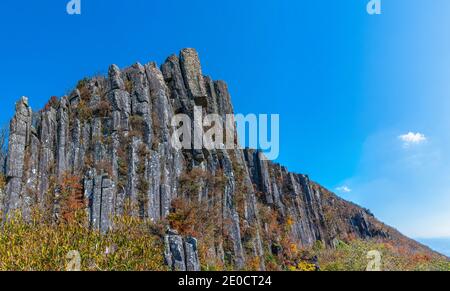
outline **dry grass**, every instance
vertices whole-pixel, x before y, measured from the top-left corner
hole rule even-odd
[[[318,251],[319,264],[323,271],[362,271],[366,270],[369,263],[368,253],[371,251],[378,251],[381,255],[381,270],[386,271],[450,271],[450,262],[437,255],[426,254],[411,251],[404,248],[400,248],[388,243],[379,241],[366,241],[356,240],[348,243],[341,242],[337,248],[333,250],[322,250]]]
[[[77,220],[72,223],[51,224],[44,222],[40,214],[34,213],[32,221],[26,222],[18,215],[4,223],[0,235],[0,270],[16,270],[61,271],[76,267],[75,260],[78,253],[80,257],[80,270],[87,271],[105,271],[109,270],[122,271],[166,270],[163,259],[163,249],[162,238],[153,232],[154,226],[147,222],[129,217],[116,218],[116,228],[105,236],[96,231],[89,230],[82,215],[78,215]]]

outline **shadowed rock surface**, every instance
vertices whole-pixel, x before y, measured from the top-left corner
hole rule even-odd
[[[197,52],[192,49],[183,49],[179,56],[171,55],[159,69],[155,63],[137,64],[122,70],[112,64],[107,76],[82,80],[70,95],[51,101],[44,109],[33,113],[25,97],[17,102],[15,115],[11,122],[6,169],[7,182],[1,208],[5,214],[20,210],[26,219],[34,206],[44,209],[55,221],[63,216],[60,205],[64,202],[58,186],[66,175],[78,176],[82,184],[91,228],[106,232],[113,227],[113,216],[127,213],[157,222],[165,220],[174,210],[173,201],[195,201],[203,204],[203,211],[210,212],[218,229],[207,243],[208,260],[226,262],[236,269],[244,269],[251,260],[258,269],[265,270],[268,254],[277,255],[284,246],[278,233],[281,229],[288,233],[289,242],[301,248],[314,246],[318,241],[330,249],[340,240],[377,238],[391,241],[417,251],[427,249],[375,219],[368,211],[341,199],[304,175],[291,173],[283,166],[264,160],[262,153],[254,150],[176,150],[171,144],[171,135],[174,130],[170,121],[175,114],[184,113],[192,118],[195,105],[203,106],[203,113],[215,113],[223,117],[234,112],[226,83],[203,75]],[[198,254],[199,241],[189,236],[166,234],[166,262],[175,270],[200,270]],[[195,185],[186,190],[187,181],[181,178],[191,173],[206,173],[195,177]]]

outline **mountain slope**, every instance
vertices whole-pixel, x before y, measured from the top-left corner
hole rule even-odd
[[[86,209],[91,227],[105,233],[114,227],[113,216],[128,214],[171,226],[169,233],[198,238],[198,253],[203,267],[219,266],[236,269],[283,269],[294,260],[298,249],[313,247],[320,244],[331,249],[341,241],[379,239],[404,247],[413,252],[432,252],[425,247],[409,239],[375,219],[368,211],[341,199],[304,175],[292,173],[282,166],[265,161],[261,153],[254,150],[175,150],[170,141],[174,128],[171,124],[172,117],[179,112],[193,117],[194,106],[203,106],[203,113],[214,113],[223,117],[234,112],[226,83],[203,76],[198,55],[194,49],[183,49],[179,56],[171,55],[159,69],[153,62],[145,65],[137,64],[121,70],[115,64],[109,68],[108,77],[96,77],[82,80],[71,94],[60,99],[52,98],[44,109],[33,113],[25,97],[16,103],[16,114],[11,122],[6,170],[6,186],[2,194],[1,210],[6,214],[19,211],[27,220],[35,207],[45,212],[48,218],[55,221],[68,220],[76,210]],[[82,195],[67,190],[66,181],[78,182]],[[197,243],[186,238],[185,245],[192,245],[192,251],[196,251]]]
[[[450,238],[430,238],[426,239],[418,239],[420,242],[429,246],[433,249],[447,256],[450,256]]]

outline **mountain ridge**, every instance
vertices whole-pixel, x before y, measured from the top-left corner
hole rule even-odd
[[[404,236],[394,229],[381,223],[369,211],[343,199],[314,182],[306,175],[289,172],[285,167],[265,160],[260,151],[250,149],[216,150],[176,150],[169,144],[175,128],[171,123],[172,116],[181,113],[192,116],[194,107],[201,105],[205,114],[217,114],[223,117],[234,112],[227,84],[203,75],[198,54],[194,49],[183,49],[178,56],[173,54],[159,67],[153,62],[143,65],[138,63],[122,70],[113,64],[109,69],[108,76],[83,79],[69,95],[51,99],[43,109],[37,112],[32,111],[25,96],[17,102],[15,115],[11,122],[5,171],[6,183],[4,191],[0,191],[0,209],[5,215],[19,210],[25,219],[30,218],[33,207],[42,208],[51,220],[58,221],[70,218],[73,211],[83,209],[87,214],[90,227],[105,233],[114,227],[113,216],[127,214],[156,222],[165,222],[169,228],[166,238],[166,261],[174,269],[198,270],[201,265],[226,265],[236,269],[251,268],[261,270],[287,267],[296,249],[313,247],[319,244],[326,248],[334,248],[342,241],[350,241],[356,239],[385,241],[405,248],[412,253],[419,252],[434,254],[430,249]],[[83,191],[80,197],[66,197],[62,191],[66,178],[78,181]]]

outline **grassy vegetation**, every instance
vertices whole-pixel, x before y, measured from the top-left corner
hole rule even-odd
[[[122,271],[135,270],[139,271],[150,270],[166,270],[163,257],[164,250],[163,241],[156,226],[144,221],[129,217],[117,218],[114,230],[106,235],[102,235],[96,231],[89,230],[82,215],[78,214],[77,219],[70,223],[63,223],[57,224],[45,222],[39,214],[35,213],[31,222],[25,222],[19,215],[4,222],[0,233],[0,270],[28,270],[51,271],[72,270],[78,268],[77,259],[80,259],[79,269],[87,271],[100,271],[113,270]]]
[[[58,271],[78,268],[76,262],[78,255],[80,260],[79,269],[87,271],[105,271],[109,270],[120,271],[167,270],[163,257],[164,250],[161,227],[140,219],[129,217],[116,218],[114,230],[104,235],[87,227],[83,212],[79,212],[76,217],[70,223],[66,222],[57,224],[46,222],[39,213],[34,213],[31,221],[26,222],[18,215],[6,221],[2,221],[2,228],[0,232],[0,270],[29,270]],[[380,268],[384,271],[450,271],[450,262],[441,257],[428,254],[417,254],[384,242],[355,240],[348,243],[340,242],[336,249],[326,249],[318,244],[312,249],[290,249],[296,258],[287,264],[268,254],[277,265],[279,270],[300,271],[316,271],[316,266],[312,261],[317,261],[321,271],[365,271],[372,260],[368,255],[372,250],[381,253]],[[206,237],[214,240],[214,231],[206,228],[200,229],[206,235],[201,235],[186,225],[172,225],[179,229],[186,228],[202,238],[199,247],[203,270],[218,270],[229,269],[221,263],[207,258],[208,250],[210,246],[207,242]],[[173,215],[168,218],[173,223],[180,220]]]
[[[316,252],[321,270],[326,271],[365,271],[370,263],[374,258],[369,255],[370,251],[378,251],[381,255],[380,266],[381,271],[450,271],[450,262],[444,258],[432,254],[416,253],[410,250],[400,247],[395,246],[389,243],[373,241],[366,241],[356,240],[349,243],[340,242],[336,249],[330,250],[321,249]]]

